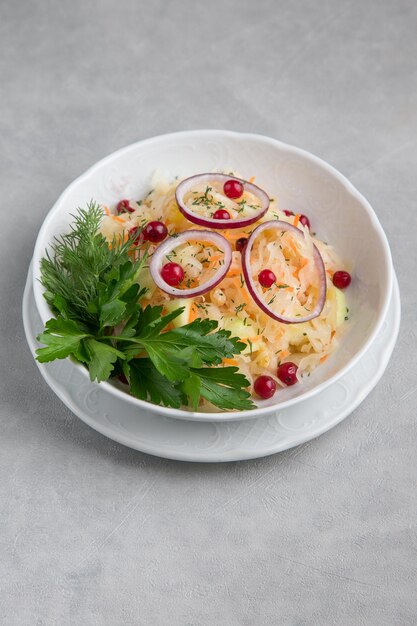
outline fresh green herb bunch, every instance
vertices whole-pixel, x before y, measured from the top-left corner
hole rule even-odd
[[[112,244],[108,245],[103,235],[99,232],[103,211],[97,203],[90,202],[85,210],[79,208],[70,232],[54,240],[51,249],[41,261],[41,282],[45,288],[44,297],[53,309],[71,319],[88,325],[93,330],[98,330],[101,324],[100,313],[105,300],[110,301],[107,286],[116,278],[120,279],[120,268],[125,265],[123,272],[124,283],[123,287],[133,284],[133,279],[140,270],[146,258],[134,261],[129,254],[133,241],[138,235],[137,230],[126,242],[121,238],[114,238]]]
[[[182,307],[164,316],[161,306],[140,307],[140,299],[145,291],[138,285],[138,277],[146,262],[146,252],[140,259],[131,254],[137,232],[125,241],[115,238],[110,245],[99,231],[103,213],[98,204],[91,202],[86,210],[80,209],[74,219],[71,231],[53,242],[51,250],[41,262],[41,282],[45,289],[45,298],[57,316],[49,320],[37,340],[47,346],[37,350],[37,358],[41,363],[70,356],[85,364],[89,371],[91,380],[103,381],[112,376],[123,374],[129,383],[131,393],[139,398],[177,408],[189,404],[196,410],[202,397],[221,409],[229,410],[254,408],[247,389],[249,383],[236,367],[214,367],[243,350],[246,346],[224,330],[217,330],[217,321],[200,319],[179,328],[167,330],[170,323],[184,311]]]

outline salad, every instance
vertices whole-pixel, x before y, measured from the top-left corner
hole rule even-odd
[[[195,175],[181,181],[166,181],[156,172],[149,193],[141,199],[121,199],[114,208],[91,203],[86,210],[79,210],[71,231],[52,244],[52,251],[42,260],[41,271],[46,299],[56,314],[38,339],[47,346],[38,350],[38,360],[45,361],[71,356],[87,366],[92,380],[102,381],[114,376],[137,397],[168,406],[207,410],[217,407],[226,410],[253,408],[255,400],[271,398],[286,386],[299,384],[338,347],[349,315],[344,292],[352,279],[333,247],[316,236],[306,215],[290,211],[255,184],[254,179],[246,181],[233,174],[212,173]]]

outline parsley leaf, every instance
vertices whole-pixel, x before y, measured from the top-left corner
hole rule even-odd
[[[156,342],[145,342],[146,351],[156,369],[171,382],[177,382],[185,380],[189,375],[189,367],[186,360],[177,356],[175,350],[172,346],[167,349],[164,344],[160,345]]]
[[[72,354],[76,356],[81,350],[81,341],[88,336],[84,329],[71,320],[66,320],[61,316],[49,320],[46,324],[44,332],[40,334],[37,338],[39,342],[43,343],[48,347],[37,349],[37,358],[39,362],[47,362],[68,357]]]
[[[194,346],[204,363],[220,364],[223,358],[229,358],[245,349],[245,344],[238,341],[238,339],[230,337],[231,333],[225,330],[220,330],[214,333],[213,331],[217,328],[217,321],[205,319],[203,320],[198,318],[191,323],[160,335],[159,341],[174,344],[179,348],[190,346]]]
[[[192,369],[193,374],[199,377],[200,385],[200,392],[203,397],[216,406],[224,410],[237,409],[245,410],[253,408],[253,404],[250,398],[250,394],[241,387],[247,386],[247,380],[243,375],[238,373],[238,368],[234,367],[224,367],[222,368],[208,368]]]
[[[85,342],[86,350],[89,356],[89,366],[90,378],[92,381],[96,380],[99,382],[107,380],[113,370],[114,363],[116,362],[118,357],[125,358],[123,353],[111,346],[92,338],[88,338]]]
[[[149,400],[157,404],[163,404],[169,407],[180,408],[182,401],[182,394],[179,388],[166,380],[155,367],[150,359],[147,358],[133,359],[129,364],[130,372],[130,389],[132,394],[142,400]]]
[[[188,378],[181,383],[180,387],[184,394],[189,397],[191,405],[193,410],[197,410],[201,394],[201,386],[200,379],[196,374],[191,374]]]
[[[101,327],[114,326],[120,323],[124,319],[126,311],[126,303],[116,299],[112,301],[106,302],[101,306],[100,311],[100,323]]]

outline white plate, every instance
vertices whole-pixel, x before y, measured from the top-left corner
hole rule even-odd
[[[397,338],[400,321],[400,298],[397,280],[395,279],[389,308],[381,329],[368,350],[353,368],[337,381],[313,397],[264,417],[236,422],[191,422],[157,415],[153,412],[138,408],[127,402],[122,402],[104,388],[90,382],[69,359],[48,364],[37,363],[43,377],[51,388],[70,410],[87,424],[104,435],[129,447],[154,455],[177,460],[204,462],[236,461],[266,456],[298,445],[314,438],[335,426],[351,413],[365,398],[375,386],[386,368]],[[33,355],[38,346],[35,337],[43,328],[34,300],[31,269],[29,271],[23,302],[23,319],[27,339]]]

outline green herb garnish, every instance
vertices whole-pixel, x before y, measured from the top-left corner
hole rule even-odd
[[[205,192],[201,195],[193,199],[192,205],[195,205],[208,207],[212,206],[213,200],[213,196],[208,192],[212,191],[212,187],[208,186],[207,185]]]
[[[99,206],[91,201],[86,210],[80,209],[74,219],[71,232],[56,239],[41,263],[41,282],[45,289],[45,298],[57,316],[46,323],[45,329],[36,339],[46,346],[37,350],[37,361],[46,362],[71,356],[88,367],[91,380],[104,381],[113,376],[124,374],[129,383],[131,393],[139,398],[176,408],[188,404],[196,410],[202,397],[223,410],[249,409],[254,407],[247,389],[249,382],[235,367],[212,367],[221,365],[223,358],[230,358],[244,350],[246,345],[225,330],[217,330],[217,321],[198,319],[182,327],[167,330],[168,325],[184,311],[181,307],[163,316],[162,306],[140,306],[140,300],[145,292],[138,283],[138,278],[146,263],[146,252],[138,259],[131,253],[138,231],[125,241],[115,238],[110,246],[99,230],[103,212]]]

